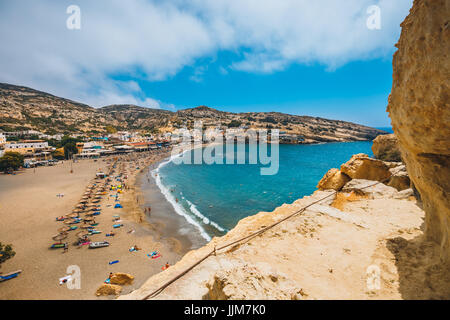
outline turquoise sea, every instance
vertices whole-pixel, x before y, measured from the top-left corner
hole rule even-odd
[[[173,207],[175,212],[185,218],[207,241],[213,236],[221,236],[235,226],[239,220],[247,216],[255,214],[261,211],[272,211],[277,207],[285,203],[291,203],[296,200],[315,191],[317,183],[330,168],[339,168],[341,164],[349,160],[352,155],[358,153],[365,153],[373,157],[371,149],[372,141],[362,142],[332,143],[309,145],[279,145],[279,169],[276,175],[261,175],[260,168],[269,165],[253,164],[220,164],[176,164],[170,159],[161,164],[151,172],[162,193]],[[245,149],[248,160],[248,144]],[[217,156],[225,156],[220,151]],[[184,157],[189,156],[185,152]]]

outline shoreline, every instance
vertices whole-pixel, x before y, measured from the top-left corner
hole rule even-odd
[[[189,251],[205,244],[199,243],[197,237],[193,236],[191,225],[182,217],[180,217],[157,185],[152,172],[158,169],[160,165],[166,161],[170,154],[166,154],[166,156],[152,164],[144,168],[136,175],[135,184],[136,189],[135,193],[141,211],[145,220],[143,223],[156,232],[158,241],[165,241],[169,243],[174,251],[181,255],[183,255]],[[147,216],[144,212],[145,207],[151,207],[151,212]],[[182,230],[189,229],[184,232]]]

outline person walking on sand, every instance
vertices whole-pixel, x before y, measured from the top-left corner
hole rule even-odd
[[[64,245],[64,249],[63,253],[69,252],[68,251],[68,244],[67,241]]]

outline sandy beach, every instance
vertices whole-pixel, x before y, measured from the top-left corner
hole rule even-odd
[[[14,175],[0,175],[0,239],[2,243],[12,244],[16,255],[11,259],[2,264],[0,271],[4,274],[18,270],[23,270],[18,277],[0,284],[0,299],[97,299],[95,291],[105,280],[111,272],[122,272],[132,274],[135,278],[132,285],[123,287],[122,294],[126,294],[139,287],[151,276],[161,271],[161,267],[167,262],[173,264],[181,258],[188,245],[177,239],[162,237],[158,230],[158,223],[152,223],[152,219],[146,215],[142,209],[144,202],[141,192],[135,185],[136,178],[140,172],[164,159],[169,154],[159,151],[155,153],[143,153],[119,157],[113,176],[122,173],[122,183],[112,178],[111,185],[126,184],[123,193],[119,194],[119,201],[115,201],[116,192],[108,189],[100,203],[101,215],[95,216],[96,228],[103,233],[90,236],[91,241],[109,241],[110,247],[91,249],[86,246],[76,246],[77,235],[84,223],[75,224],[79,229],[68,232],[68,238],[61,241],[70,244],[66,254],[63,249],[48,249],[56,241],[51,238],[58,233],[58,229],[67,225],[62,222],[57,222],[55,218],[71,213],[84,194],[88,185],[95,183],[100,184],[105,179],[95,181],[96,173],[100,171],[106,172],[113,163],[113,159],[83,160],[73,163],[66,161],[51,167],[41,167],[21,171]],[[70,289],[65,285],[59,285],[59,279],[67,275],[66,269],[71,265],[79,266],[81,273],[81,289]],[[113,229],[113,215],[120,215],[122,227]],[[154,251],[158,252],[163,256],[152,260],[146,255]],[[133,252],[128,250],[135,245],[143,250]],[[122,203],[123,208],[113,208],[116,202]],[[105,236],[114,230],[115,237]],[[116,260],[120,262],[110,265],[109,262]]]

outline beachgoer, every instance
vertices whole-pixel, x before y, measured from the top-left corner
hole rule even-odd
[[[68,243],[65,243],[64,245],[64,249],[63,253],[66,253],[68,250]]]
[[[170,266],[168,262],[166,262],[165,267],[165,269],[169,268]]]

